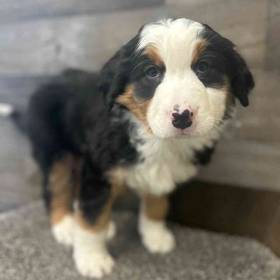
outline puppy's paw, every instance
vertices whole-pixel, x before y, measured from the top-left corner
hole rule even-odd
[[[164,222],[165,221],[155,221],[150,219],[144,215],[142,214],[140,217],[139,225],[139,229],[142,239],[142,241],[147,250],[152,253],[159,253],[163,254],[168,253],[174,249],[175,247],[175,239],[173,235],[170,230],[168,230]]]
[[[82,276],[87,277],[97,278],[101,278],[106,275],[110,274],[112,270],[114,265],[114,261],[112,257],[106,251],[102,252],[84,251],[86,252],[74,252],[74,259],[78,270]]]
[[[152,253],[156,253],[165,254],[171,252],[175,247],[175,239],[172,233],[167,228],[163,227],[161,228],[156,228],[153,230],[148,231],[143,234],[142,235],[142,241],[147,250]]]
[[[52,232],[54,237],[58,243],[68,246],[71,246],[73,243],[73,236],[74,232],[75,222],[72,216],[70,215],[66,215],[61,222],[52,226]]]
[[[113,239],[115,237],[116,233],[116,225],[114,221],[112,221],[109,223],[107,235],[106,239],[109,241]]]

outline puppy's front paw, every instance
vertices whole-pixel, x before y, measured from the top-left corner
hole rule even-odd
[[[172,233],[166,228],[162,227],[163,228],[159,228],[145,232],[142,236],[142,242],[149,252],[154,253],[159,253],[163,254],[171,252],[175,247],[175,239]]]
[[[74,252],[74,259],[78,270],[82,276],[87,277],[100,278],[111,273],[112,270],[114,265],[114,261],[110,255],[105,251],[103,252]]]
[[[62,244],[68,246],[72,245],[73,241],[73,238],[75,222],[72,216],[70,215],[66,215],[61,222],[52,226],[52,231],[53,235],[57,242]]]
[[[147,249],[149,251],[152,253],[159,253],[163,254],[168,253],[174,249],[175,247],[175,239],[173,235],[170,230],[168,230],[164,222],[162,221],[154,221],[143,215],[140,218],[139,229],[142,239],[142,241],[144,245]]]

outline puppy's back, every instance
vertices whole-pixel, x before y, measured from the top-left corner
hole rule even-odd
[[[27,114],[27,131],[32,144],[33,155],[43,169],[47,168],[58,158],[68,152],[75,153],[79,153],[79,143],[80,139],[76,139],[76,135],[80,136],[79,129],[81,128],[83,108],[87,96],[96,94],[97,90],[97,74],[78,70],[68,69],[60,75],[52,79],[47,83],[39,88],[31,97]]]

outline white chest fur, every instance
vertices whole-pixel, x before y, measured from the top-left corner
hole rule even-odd
[[[139,147],[140,153],[144,159],[143,161],[129,169],[127,177],[127,184],[132,188],[138,191],[151,193],[157,195],[159,195],[171,192],[175,187],[177,183],[183,182],[190,178],[196,174],[196,168],[191,162],[191,156],[186,149],[184,151],[182,143],[177,145],[171,141],[167,141],[156,139],[152,139]]]
[[[145,143],[137,145],[137,150],[144,160],[128,169],[126,180],[128,186],[140,192],[150,193],[156,195],[160,195],[169,193],[174,190],[177,184],[187,181],[197,173],[197,167],[193,162],[195,150],[201,150],[203,147],[212,145],[212,139],[206,138],[187,139],[183,138],[163,139],[153,137],[145,139]]]

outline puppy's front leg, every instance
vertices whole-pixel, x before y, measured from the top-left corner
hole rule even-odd
[[[139,230],[144,246],[152,253],[162,253],[162,254],[170,252],[175,246],[175,240],[173,235],[166,225],[165,220],[168,210],[168,198],[165,196],[156,196],[148,194],[142,196],[142,202],[140,215],[139,222]]]
[[[81,185],[78,206],[75,210],[75,215],[76,225],[74,235],[74,249],[73,256],[78,270],[83,276],[90,277],[100,278],[110,273],[112,270],[114,262],[107,249],[106,242],[107,241],[110,229],[110,225],[111,211],[114,199],[113,188],[102,174],[96,169],[86,163],[83,169],[81,181]]]
[[[91,224],[85,219],[81,213],[76,213],[76,218],[77,224],[75,228],[74,241],[74,249],[73,256],[78,270],[83,276],[87,277],[91,277],[100,278],[107,274],[111,273],[114,263],[112,258],[108,252],[106,246],[107,237],[108,233],[108,224],[109,218],[105,217],[108,214],[102,214],[101,221]]]

